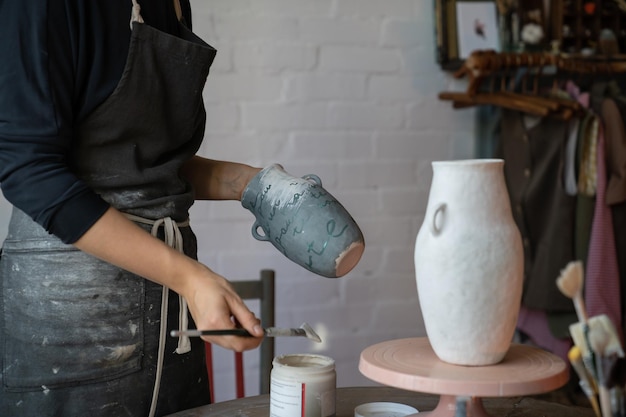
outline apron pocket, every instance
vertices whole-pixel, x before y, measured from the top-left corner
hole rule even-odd
[[[95,258],[69,245],[65,245],[51,238],[49,240],[6,241],[0,266],[0,276],[3,280],[3,321],[2,338],[4,345],[3,369],[5,387],[10,390],[24,391],[75,385],[106,380],[140,370],[143,350],[143,319],[144,279]]]

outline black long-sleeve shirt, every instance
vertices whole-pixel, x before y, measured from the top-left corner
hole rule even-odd
[[[0,112],[0,186],[5,197],[9,202],[26,213],[47,230],[69,244],[75,242],[109,209],[107,204],[72,172],[67,158],[75,140],[75,127],[112,93],[121,77],[129,47],[130,33],[131,0],[1,0],[0,5]],[[165,32],[176,34],[178,27],[172,0],[138,0],[145,23]],[[180,0],[186,22],[191,22],[189,0]]]

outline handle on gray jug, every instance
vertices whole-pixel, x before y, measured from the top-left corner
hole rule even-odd
[[[268,236],[264,234],[260,234],[258,231],[259,228],[263,229],[262,228],[258,221],[255,221],[255,222],[252,227],[252,234],[255,239],[262,241],[269,241],[269,237]]]

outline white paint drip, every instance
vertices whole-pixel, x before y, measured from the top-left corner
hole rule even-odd
[[[129,322],[129,326],[131,333],[133,336],[136,335],[138,327],[138,325],[131,322]]]
[[[125,360],[130,357],[135,350],[136,345],[129,345],[127,346],[120,346],[112,348],[108,348],[112,351],[109,354],[107,359],[113,362],[121,362]]]

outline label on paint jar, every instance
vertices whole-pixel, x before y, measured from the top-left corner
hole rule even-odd
[[[325,356],[308,354],[280,355],[274,359],[270,387],[270,417],[334,417],[336,402],[336,376],[334,360]]]

